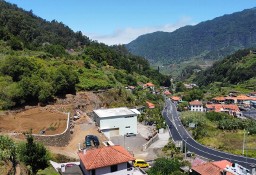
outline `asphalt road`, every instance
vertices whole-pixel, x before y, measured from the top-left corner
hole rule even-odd
[[[182,124],[178,115],[178,113],[176,107],[171,101],[172,100],[168,99],[166,101],[166,106],[164,110],[163,111],[163,115],[169,127],[172,137],[174,141],[183,140],[183,141],[186,145],[187,150],[191,151],[200,156],[207,158],[207,159],[216,161],[225,159],[233,163],[237,163],[243,166],[251,171],[252,167],[252,165],[256,165],[256,159],[242,156],[235,155],[224,152],[219,151],[211,148],[209,148],[198,143],[194,140],[186,130]]]

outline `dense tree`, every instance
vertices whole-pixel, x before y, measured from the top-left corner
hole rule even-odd
[[[204,71],[201,71],[194,80],[200,85],[206,86],[212,83],[217,82],[223,82],[233,84],[237,84],[245,81],[256,76],[256,66],[255,55],[250,53],[250,52],[250,49],[240,50],[233,54],[225,58],[224,59],[213,64],[213,66],[209,68]]]
[[[183,102],[178,104],[177,109],[179,111],[184,111],[188,109],[188,107],[189,103],[185,101]]]
[[[175,91],[178,92],[184,92],[186,89],[185,84],[184,86],[183,82],[178,82],[177,84],[176,82],[176,87]]]
[[[14,168],[16,166],[17,160],[17,149],[15,144],[13,140],[7,136],[0,135],[0,162],[3,161],[8,161],[8,160],[12,162]]]
[[[200,100],[203,98],[204,94],[202,90],[198,88],[192,88],[194,89],[190,90],[184,95],[183,100],[187,101]]]
[[[1,12],[0,13],[0,39],[9,40],[11,37],[10,44],[14,50],[18,50],[22,49],[22,43],[24,43],[24,47],[31,48],[35,49],[41,47],[43,44],[48,43],[55,45],[60,45],[65,48],[76,48],[79,46],[83,46],[89,44],[89,40],[85,35],[84,37],[80,31],[75,33],[67,26],[62,23],[55,20],[49,22],[45,20],[34,15],[32,11],[24,11],[23,9],[19,8],[14,4],[11,4],[1,0],[0,5]],[[55,54],[57,50],[54,49]]]
[[[59,45],[46,45],[45,47],[44,45],[44,50],[49,53],[53,55],[55,57],[60,57],[66,54],[65,49],[63,46]]]
[[[155,163],[153,167],[151,168],[150,169],[147,173],[150,175],[176,175],[175,172],[178,172],[181,165],[179,161],[177,159],[161,158],[157,158],[155,161]]]
[[[33,173],[36,174],[36,173],[39,169],[43,169],[47,167],[48,166],[49,156],[49,155],[46,149],[43,144],[34,142],[34,139],[32,135],[31,134],[27,134],[26,137],[27,142],[23,144],[20,145],[19,152],[20,160],[26,164],[27,165],[31,166]]]

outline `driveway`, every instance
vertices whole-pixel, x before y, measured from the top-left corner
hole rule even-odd
[[[144,151],[142,151],[142,145],[146,143],[147,142],[145,138],[149,135],[153,133],[152,131],[152,127],[139,124],[138,127],[138,132],[140,133],[135,136],[128,137],[124,136],[119,136],[111,137],[110,140],[115,144],[120,145],[124,147],[131,152],[134,156],[136,158],[145,159],[143,160],[149,161],[153,160],[157,158],[162,154],[161,150],[169,141],[170,136],[168,130],[167,131],[166,129],[164,133],[159,133],[159,140],[158,140],[153,143]]]
[[[127,149],[129,151],[133,154],[135,154],[142,151],[142,145],[146,143],[147,142],[145,138],[140,135],[142,134],[137,134],[136,136],[132,136],[128,137],[124,136],[119,136],[111,137],[110,140],[116,145],[120,145]]]

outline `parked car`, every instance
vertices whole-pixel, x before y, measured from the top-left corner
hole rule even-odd
[[[99,144],[99,140],[97,136],[93,136],[93,142],[94,146],[98,147],[100,143]]]
[[[126,133],[126,137],[135,136],[137,135],[134,133]]]
[[[88,147],[92,146],[91,143],[91,139],[92,141],[94,136],[92,135],[86,135],[85,139],[85,143],[86,147]]]
[[[135,160],[133,165],[136,167],[145,168],[149,167],[149,165],[145,160],[141,159],[137,159]]]

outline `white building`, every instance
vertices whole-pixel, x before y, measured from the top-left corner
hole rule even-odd
[[[189,103],[191,112],[192,111],[196,111],[203,112],[204,111],[202,102],[197,100],[195,100],[190,102]]]
[[[96,124],[99,128],[100,131],[104,132],[104,134],[108,137],[120,135],[124,135],[127,133],[133,133],[137,134],[137,117],[140,113],[138,110],[134,109],[129,109],[125,107],[124,107],[119,108],[103,109],[94,110],[94,118],[96,122]]]

